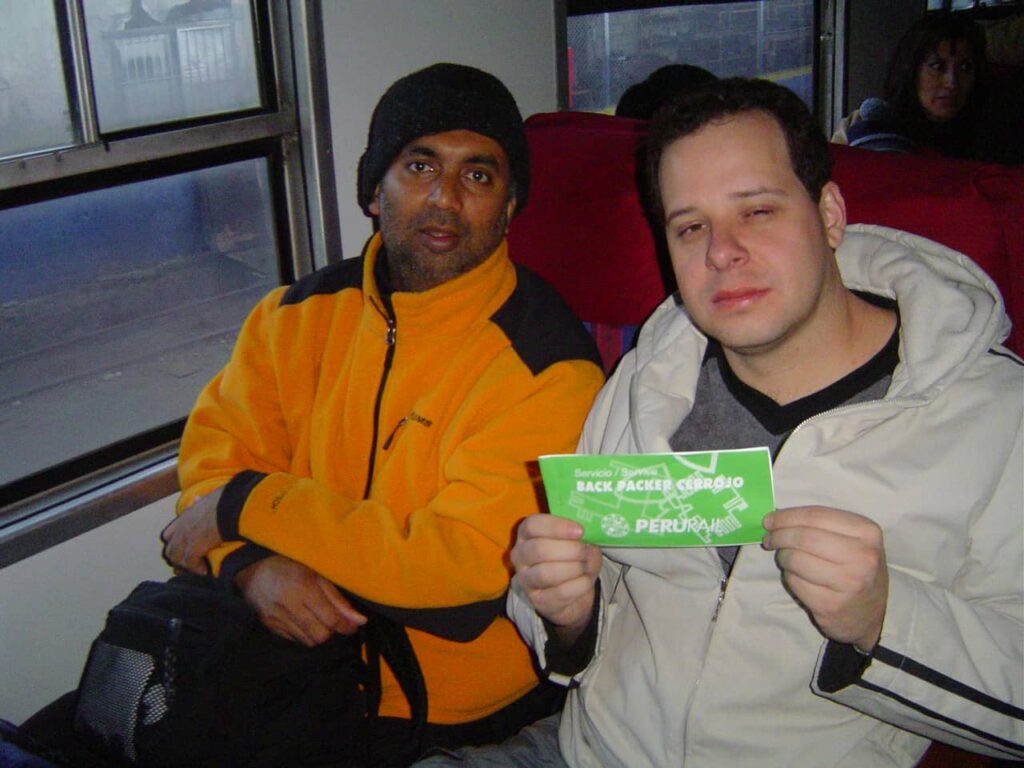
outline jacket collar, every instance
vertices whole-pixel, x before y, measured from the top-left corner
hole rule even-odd
[[[459,336],[474,324],[485,322],[499,309],[514,289],[517,283],[515,268],[508,256],[507,241],[503,239],[496,249],[484,262],[454,279],[427,291],[417,293],[398,291],[390,293],[386,300],[381,294],[375,275],[377,260],[383,257],[383,246],[380,233],[376,233],[368,243],[364,252],[363,280],[364,294],[373,306],[368,309],[384,322],[381,311],[389,307],[403,338],[425,335],[440,336]]]

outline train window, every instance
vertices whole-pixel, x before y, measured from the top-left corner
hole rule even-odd
[[[279,256],[273,228],[267,161],[259,158],[79,193],[0,211],[0,302],[4,331],[0,341],[0,406],[6,412],[0,424],[6,444],[19,446],[0,455],[0,485],[7,485],[40,470],[56,467],[96,449],[181,420],[201,387],[225,361],[241,320],[262,294],[279,282]]]
[[[100,130],[111,131],[261,106],[251,11],[248,3],[183,2],[179,0],[134,0],[129,4],[121,0],[85,0],[84,7],[91,75],[95,90]]]
[[[21,4],[15,14],[12,5],[7,6],[0,29],[0,156],[19,154],[54,147],[66,146],[74,142],[74,132],[68,116],[69,102],[65,84],[54,3],[34,2]]]
[[[813,109],[815,38],[815,0],[767,0],[734,2],[666,3],[612,3],[599,0],[569,0],[567,11],[568,96],[570,109],[613,113],[620,97],[629,85],[642,81],[653,71],[667,64],[689,64],[703,67],[718,76],[757,76],[772,79],[791,88]],[[636,9],[637,4],[655,6]]]
[[[929,11],[950,10],[989,10],[995,7],[1004,6],[1013,6],[1021,4],[1020,0],[988,0],[980,4],[975,0],[928,0],[927,8]]]
[[[260,294],[340,255],[334,200],[326,99],[322,65],[309,30],[319,23],[317,0],[56,0],[52,2],[9,3],[0,38],[0,254],[0,445],[0,567],[174,490],[173,465],[177,438],[198,391],[226,361],[238,329]],[[157,471],[162,479],[139,498],[140,479]]]

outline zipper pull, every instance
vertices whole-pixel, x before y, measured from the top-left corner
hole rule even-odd
[[[395,345],[397,331],[396,326],[396,322],[393,316],[379,305],[372,296],[368,299],[371,305],[385,320],[387,324],[386,341],[387,346],[391,347]]]
[[[403,417],[396,425],[385,441],[382,446],[382,450],[388,450],[393,440],[401,427],[408,421],[408,417]]]
[[[718,594],[716,605],[711,620],[712,623],[716,621],[720,611],[725,595],[727,580],[724,578],[720,580],[720,590]]]

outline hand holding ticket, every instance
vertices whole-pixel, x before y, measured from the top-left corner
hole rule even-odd
[[[621,455],[543,455],[539,461],[551,513],[577,521],[584,529],[583,541],[602,546],[655,547],[727,546],[759,542],[765,533],[760,521],[775,508],[770,456],[767,447],[713,452]]]

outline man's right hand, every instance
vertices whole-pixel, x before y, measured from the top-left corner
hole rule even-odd
[[[515,577],[538,614],[556,626],[559,642],[569,647],[589,623],[593,609],[596,581],[600,571],[602,556],[599,548],[579,541],[583,534],[582,527],[570,520],[547,514],[535,514],[524,519],[518,529],[516,542],[511,553],[511,559],[516,571]]]
[[[280,555],[272,555],[245,568],[236,575],[235,581],[245,599],[254,609],[262,622],[269,630],[286,639],[300,642],[310,647],[323,643],[335,632],[351,636],[366,622],[366,617],[357,611],[332,583],[305,565]]]

